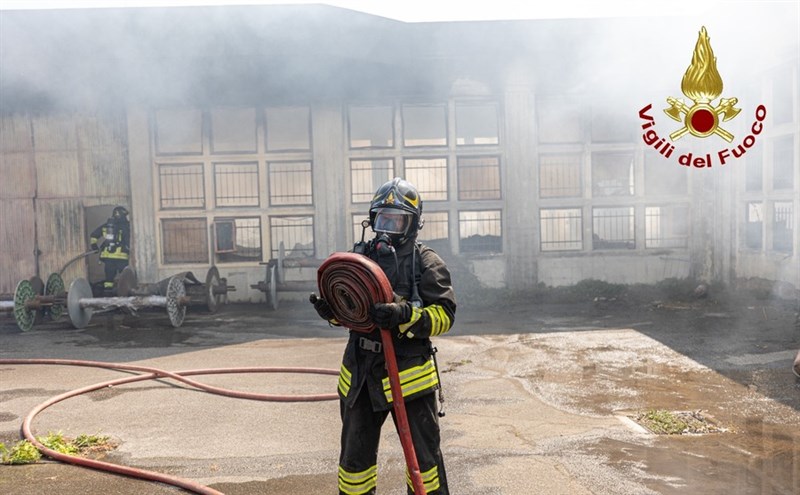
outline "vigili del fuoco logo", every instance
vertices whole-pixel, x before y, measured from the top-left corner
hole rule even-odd
[[[689,105],[682,99],[669,96],[666,100],[669,107],[664,109],[664,114],[683,125],[669,134],[669,141],[658,135],[654,128],[656,119],[648,113],[652,110],[652,104],[648,104],[639,111],[639,116],[644,122],[641,128],[645,130],[642,136],[644,142],[656,150],[667,159],[671,158],[676,148],[675,143],[687,134],[700,138],[705,138],[715,135],[729,143],[734,143],[735,136],[723,127],[722,123],[734,120],[742,109],[735,107],[739,102],[737,97],[719,98],[723,92],[723,82],[716,65],[716,58],[713,53],[706,28],[702,27],[693,53],[691,63],[682,78],[681,89],[684,95],[692,101]],[[713,155],[709,153],[704,156],[695,156],[690,152],[677,156],[678,165],[700,168],[711,168],[715,163],[724,166],[732,160],[742,157],[756,142],[756,136],[762,133],[766,110],[765,105],[759,105],[755,112],[755,118],[748,134],[733,148],[723,148]]]

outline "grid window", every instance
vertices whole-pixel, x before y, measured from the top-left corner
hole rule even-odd
[[[162,247],[162,256],[164,264],[175,263],[208,263],[208,240],[206,222],[205,218],[188,218],[184,219],[161,219]]]
[[[159,183],[160,209],[187,208],[204,208],[205,204],[203,164],[188,164],[186,165],[159,165]]]
[[[790,202],[774,202],[773,227],[773,250],[778,252],[789,253],[793,253],[793,204]]]
[[[216,163],[214,167],[215,193],[215,204],[220,207],[259,206],[258,176],[258,163]]]
[[[544,155],[540,156],[540,165],[539,169],[540,177],[540,197],[545,198],[570,197],[580,197],[582,193],[581,166],[581,156],[578,154],[570,154],[566,155]]]
[[[386,182],[392,179],[394,173],[393,169],[394,167],[392,159],[384,159],[370,160],[351,160],[351,203],[361,203],[371,201],[378,188]]]
[[[257,151],[256,136],[256,110],[252,108],[218,108],[211,111],[211,145],[213,153],[253,153]]]
[[[394,109],[390,106],[349,106],[349,140],[351,149],[362,148],[394,148]]]
[[[313,257],[315,253],[313,229],[314,225],[313,216],[300,216],[298,217],[270,217],[271,257],[277,260],[282,245],[284,250],[286,258],[292,258]]]
[[[583,242],[582,229],[582,214],[580,208],[571,208],[567,209],[540,209],[541,251],[555,251],[578,250],[582,249]]]
[[[794,136],[788,135],[775,140],[774,144],[773,175],[773,189],[777,190],[782,189],[793,189],[794,185],[794,161],[793,142]]]
[[[444,104],[432,105],[412,105],[408,104],[402,106],[403,126],[403,145],[407,147],[430,146],[447,146],[447,119],[446,108]]]
[[[744,240],[745,247],[752,249],[759,250],[763,249],[764,204],[760,202],[751,202],[747,204]]]
[[[499,157],[458,157],[458,179],[459,187],[458,194],[459,200],[488,200],[501,198],[500,179],[500,161]]]
[[[502,252],[502,234],[501,211],[497,210],[490,211],[459,211],[459,251],[462,253],[497,253]]]
[[[156,133],[156,149],[158,154],[201,154],[203,150],[202,145],[202,114],[201,110],[185,109],[158,110],[155,115]]]
[[[773,90],[772,103],[770,110],[774,124],[783,124],[793,122],[793,110],[796,106],[793,93],[793,75],[790,67],[783,69],[776,74],[772,82]]]
[[[432,158],[428,159],[405,159],[405,179],[415,186],[423,201],[428,201],[447,200],[448,196],[447,181],[447,158]]]
[[[686,248],[688,244],[688,228],[689,210],[687,205],[671,205],[669,206],[649,206],[645,208],[645,248]]]
[[[634,193],[634,161],[632,153],[592,153],[592,168],[593,196],[597,197],[612,196],[632,196]]]
[[[671,162],[664,160],[663,156],[657,153],[647,152],[644,156],[644,167],[645,195],[650,196],[683,195],[688,194],[688,169],[685,167],[677,167]]]
[[[214,241],[216,260],[218,262],[262,261],[261,223],[259,218],[219,218],[214,220]]]
[[[556,98],[552,99],[541,99],[537,104],[538,126],[539,143],[575,143],[583,141],[582,120],[582,108],[580,103],[572,100]]]
[[[593,238],[592,246],[594,250],[609,249],[635,249],[634,219],[634,207],[620,207],[618,208],[593,208],[592,212],[593,228],[592,238]]]
[[[311,149],[310,124],[310,112],[308,107],[278,107],[266,109],[266,145],[267,151],[302,151]]]
[[[746,155],[745,170],[745,191],[762,191],[763,187],[763,155],[761,152],[753,151]]]
[[[457,102],[455,111],[456,123],[456,143],[458,146],[471,145],[495,145],[499,144],[497,106],[494,102],[476,103],[478,102]]]
[[[311,205],[313,202],[311,162],[272,162],[268,164],[269,186],[269,204],[273,206],[294,205]]]

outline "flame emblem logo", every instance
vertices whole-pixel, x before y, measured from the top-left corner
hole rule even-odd
[[[690,107],[681,99],[667,97],[667,103],[671,106],[663,110],[669,117],[679,122],[683,122],[684,126],[670,134],[670,139],[675,142],[687,133],[702,138],[715,134],[728,142],[732,142],[734,135],[719,126],[720,122],[730,121],[741,111],[734,106],[739,102],[737,98],[721,98],[716,108],[710,104],[723,92],[723,82],[716,66],[716,58],[713,53],[706,29],[703,25],[699,34],[690,65],[683,76],[681,87],[683,94],[695,103]]]

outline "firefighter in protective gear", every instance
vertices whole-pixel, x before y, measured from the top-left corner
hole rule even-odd
[[[111,217],[102,225],[96,228],[90,235],[90,248],[100,252],[99,256],[104,265],[104,273],[105,277],[103,285],[105,293],[113,290],[115,277],[129,264],[130,244],[130,225],[127,217],[128,211],[123,206],[118,206],[113,209]]]
[[[403,395],[414,447],[426,492],[430,495],[449,495],[440,442],[440,433],[435,392],[440,385],[431,338],[446,333],[452,326],[456,309],[456,301],[448,268],[440,256],[430,248],[416,241],[417,233],[422,226],[422,202],[414,186],[402,179],[396,177],[378,189],[371,203],[368,222],[376,235],[371,241],[356,243],[353,251],[369,257],[382,268],[391,284],[395,295],[394,302],[375,304],[369,311],[372,322],[378,327],[369,333],[351,331],[341,367],[338,387],[342,425],[338,480],[339,495],[375,494],[377,485],[377,456],[381,427],[390,413],[394,416],[391,391],[381,340],[380,328],[391,328]],[[319,298],[312,298],[319,316],[334,325],[338,324],[327,302]],[[414,494],[411,478],[406,472],[407,494]]]

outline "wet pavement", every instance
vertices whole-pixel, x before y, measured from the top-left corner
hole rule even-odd
[[[591,304],[522,305],[497,311],[460,308],[453,332],[436,340],[446,400],[441,432],[451,492],[455,495],[800,494],[800,382],[790,370],[800,339],[795,306],[779,301],[739,299],[725,303],[706,301],[669,305]],[[36,433],[107,434],[120,443],[103,460],[190,479],[229,495],[274,494],[312,495],[335,493],[338,446],[338,406],[335,401],[291,403],[250,401],[204,393],[165,378],[108,388],[58,403],[37,416],[32,425]],[[21,334],[10,319],[0,316],[0,359],[49,358],[105,361],[156,367],[170,371],[227,367],[284,366],[337,369],[346,337],[317,319],[304,303],[286,302],[276,312],[257,305],[225,305],[218,314],[189,313],[182,327],[171,329],[165,315],[150,312],[137,318],[119,314],[95,315],[88,329],[74,330],[65,319],[39,325]],[[23,418],[40,402],[68,390],[124,376],[121,372],[92,368],[36,365],[0,365],[0,442],[16,443]],[[48,461],[26,466],[0,466],[0,494],[185,494],[183,489]],[[328,394],[336,390],[336,376],[269,373],[197,376],[198,381],[230,389],[272,394]],[[684,435],[656,435],[643,428],[637,417],[649,410],[701,411],[721,432]],[[384,495],[405,495],[403,455],[390,422],[385,426],[379,457],[379,492]]]

